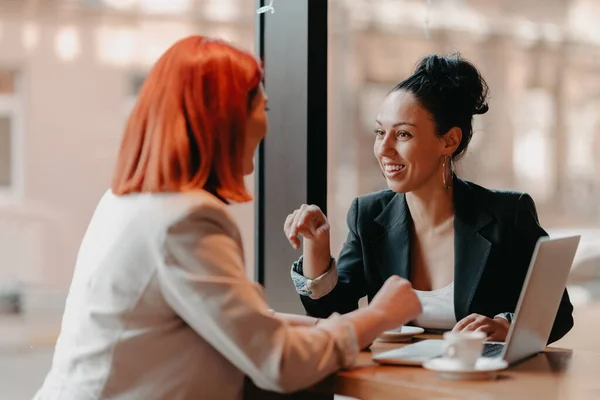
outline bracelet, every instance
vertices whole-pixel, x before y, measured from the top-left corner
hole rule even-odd
[[[298,260],[294,262],[292,267],[293,271],[299,274],[300,275],[304,276],[303,271],[303,254]],[[330,261],[328,267],[326,271],[330,270],[335,260],[333,257],[330,257]]]

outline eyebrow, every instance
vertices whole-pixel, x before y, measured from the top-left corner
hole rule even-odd
[[[404,125],[408,125],[411,126],[416,127],[416,125],[412,123],[408,122],[404,122],[400,121],[402,122],[397,122],[392,125],[393,128]],[[380,125],[384,125],[378,120],[376,120],[376,123]]]

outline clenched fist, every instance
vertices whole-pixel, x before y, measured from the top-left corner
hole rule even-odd
[[[386,280],[384,284],[371,301],[368,307],[381,313],[384,317],[390,329],[407,323],[417,318],[422,312],[422,306],[410,282],[398,276],[392,276]]]

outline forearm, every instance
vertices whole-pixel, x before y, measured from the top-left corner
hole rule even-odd
[[[319,318],[315,318],[313,317],[293,314],[285,313],[273,312],[276,316],[283,320],[288,322],[293,326],[314,326],[319,322]]]
[[[379,312],[369,308],[362,308],[341,316],[352,324],[356,333],[358,344],[361,349],[368,347],[376,338],[381,332],[396,327],[389,325],[389,320]]]
[[[318,299],[311,299],[310,297],[301,295],[300,298],[305,309],[310,316],[318,318],[328,318],[332,313],[336,312],[340,314],[346,314],[358,309],[358,302],[360,296],[354,296],[351,292],[347,290],[347,284],[343,282],[338,282],[337,286],[328,294]]]
[[[303,252],[303,275],[309,279],[315,279],[325,273],[329,267],[331,258],[330,239],[328,234],[324,238],[318,241],[304,239],[303,244],[304,251]]]

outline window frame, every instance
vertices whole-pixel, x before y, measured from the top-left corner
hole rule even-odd
[[[23,100],[23,86],[24,82],[23,75],[18,69],[4,67],[14,72],[14,89],[13,93],[0,93],[0,116],[9,116],[11,123],[10,127],[11,143],[10,155],[11,159],[10,166],[10,185],[6,186],[0,186],[0,205],[13,204],[22,200],[24,195],[25,177],[24,150],[25,136],[25,120]]]
[[[293,261],[301,254],[291,247],[282,231],[286,216],[304,203],[318,205],[326,214],[327,210],[327,116],[328,0],[295,0],[277,2],[273,5],[275,13],[258,14],[255,27],[255,52],[263,60],[265,72],[264,83],[270,104],[269,119],[269,133],[259,147],[256,158],[255,203],[255,279],[264,286],[269,303],[282,312],[302,313],[302,307],[292,285],[289,271]],[[269,0],[256,0],[256,9],[269,4]]]

